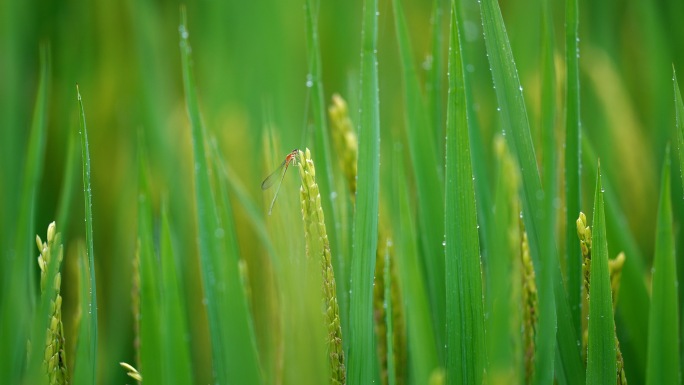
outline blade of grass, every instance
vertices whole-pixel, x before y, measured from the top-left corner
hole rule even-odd
[[[147,161],[144,140],[139,132],[138,147],[138,242],[140,285],[139,319],[140,325],[140,365],[137,369],[143,374],[146,382],[155,383],[161,383],[163,378],[162,371],[162,360],[159,359],[163,338],[161,331],[166,321],[159,312],[162,303],[160,283],[158,271],[160,267],[155,253],[152,206],[147,173]]]
[[[478,80],[476,75],[471,75],[469,70],[469,75],[464,77],[464,86],[466,98],[466,107],[468,115],[468,125],[473,174],[475,181],[475,187],[478,224],[482,238],[481,250],[483,259],[488,261],[488,254],[497,247],[496,242],[497,235],[492,228],[494,220],[492,208],[494,204],[491,192],[489,162],[491,156],[485,148],[483,136],[483,131],[478,122],[478,112],[475,107],[478,103],[473,94],[473,89],[477,88]],[[460,12],[455,12],[460,36],[465,36],[468,32],[466,26],[475,21],[473,16],[466,13],[467,8],[460,2],[456,2],[456,7],[460,7]],[[479,46],[479,44],[465,42],[461,48],[462,63],[469,63],[474,70],[473,63],[482,60],[476,58],[485,47],[478,47],[477,53],[473,50],[473,46]]]
[[[530,242],[531,255],[537,271],[537,285],[539,292],[539,316],[535,357],[535,382],[539,384],[547,384],[552,382],[554,373],[554,357],[557,349],[560,366],[556,372],[558,380],[563,383],[575,384],[584,382],[584,372],[579,356],[577,332],[572,321],[560,269],[557,263],[555,239],[550,236],[551,225],[545,211],[547,198],[542,188],[533,147],[523,95],[512,52],[498,4],[496,0],[485,0],[480,2],[486,45],[494,82],[504,134],[509,133],[509,142],[516,154],[521,171],[523,186],[522,200],[525,224]]]
[[[405,154],[397,149],[394,154],[394,188],[396,200],[393,211],[397,246],[397,265],[405,299],[404,305],[405,309],[404,313],[410,317],[407,323],[407,334],[409,357],[410,372],[411,372],[416,384],[428,384],[433,371],[438,367],[438,359],[432,322],[426,283],[420,262],[415,231],[415,223],[411,210],[407,183],[403,165]]]
[[[586,383],[599,385],[604,384],[614,384],[617,380],[617,373],[615,337],[615,327],[613,313],[611,287],[608,264],[608,249],[606,235],[604,200],[604,191],[601,181],[600,164],[598,168],[594,205],[592,240],[592,249],[590,273],[591,291],[589,297],[588,342]]]
[[[449,95],[447,103],[447,111],[445,211],[445,230],[446,314],[446,342],[446,371],[447,381],[452,384],[481,384],[483,378],[485,363],[485,347],[481,261],[478,234],[473,177],[471,164],[465,96],[463,66],[461,60],[461,45],[456,16],[456,6],[452,4],[448,71],[449,75]]]
[[[427,274],[436,341],[440,358],[444,362],[444,349],[446,316],[445,309],[445,272],[444,252],[441,246],[444,239],[443,215],[444,205],[443,195],[436,193],[444,190],[440,176],[436,153],[433,140],[425,130],[429,122],[423,101],[409,40],[408,29],[400,0],[393,0],[396,31],[402,65],[406,113],[406,125],[410,156],[415,176],[418,199],[418,222],[424,262]]]
[[[369,384],[378,376],[372,310],[373,292],[372,288],[377,244],[379,201],[380,126],[379,113],[379,93],[377,61],[378,0],[365,0],[363,16],[361,79],[361,110],[359,118],[359,136],[358,171],[356,205],[356,211],[354,219],[354,242],[351,273],[350,314],[350,331],[348,381],[351,385]]]
[[[658,209],[658,217],[656,227],[656,236],[655,251],[652,272],[652,299],[649,316],[647,363],[646,371],[646,385],[665,384],[676,384],[680,382],[679,319],[676,268],[673,228],[672,209],[670,197],[671,191],[669,145],[666,150],[662,172],[660,199]]]
[[[384,287],[384,303],[385,311],[386,329],[387,351],[387,361],[388,385],[396,385],[397,381],[396,364],[394,352],[394,339],[395,339],[393,322],[394,316],[393,308],[392,291],[391,263],[393,263],[390,257],[389,245],[384,245],[384,269],[383,273]]]
[[[621,340],[621,347],[631,379],[637,383],[643,383],[638,379],[643,379],[645,368],[647,344],[648,314],[650,302],[643,277],[645,270],[643,257],[637,244],[633,237],[624,213],[620,210],[619,201],[608,179],[604,178],[602,182],[605,192],[605,200],[607,204],[605,209],[608,238],[612,239],[616,249],[625,251],[626,257],[622,273],[621,294],[618,298],[617,312],[620,316],[618,327],[624,327],[628,337]],[[597,157],[587,137],[582,136],[582,153],[585,166],[589,175],[597,175]]]
[[[682,186],[684,186],[684,102],[683,102],[676,74],[673,67],[673,80],[675,91],[675,100],[676,122],[676,133],[678,145],[679,152],[680,170],[680,175],[682,179]]]
[[[93,315],[89,309],[92,304],[91,297],[91,282],[89,278],[89,265],[86,248],[85,244],[80,240],[77,244],[79,284],[79,296],[80,322],[78,328],[77,346],[74,361],[74,372],[73,383],[76,385],[84,385],[91,384],[95,375],[95,358],[91,352],[91,343],[93,332],[91,319]]]
[[[162,295],[162,318],[163,322],[162,337],[162,375],[164,384],[192,384],[192,371],[190,357],[191,357],[188,342],[188,332],[185,308],[185,304],[181,295],[182,291],[176,266],[167,204],[165,200],[162,205],[161,220],[161,243],[160,248]]]
[[[201,120],[194,76],[192,68],[191,50],[185,9],[181,7],[181,23],[179,27],[182,69],[186,103],[192,134],[193,156],[195,168],[194,179],[198,229],[198,238],[201,269],[212,341],[212,353],[215,380],[220,383],[260,383],[260,370],[246,302],[237,269],[237,252],[235,244],[226,244],[230,240],[234,240],[232,224],[232,219],[225,224],[226,212],[220,212],[211,187],[205,144],[205,133]],[[219,220],[219,216],[224,220],[223,227]]]
[[[434,137],[433,141],[437,144],[437,158],[441,160],[444,155],[445,144],[444,131],[444,112],[442,94],[443,94],[444,72],[443,15],[443,9],[451,2],[443,0],[433,0],[432,13],[432,55],[430,58],[431,65],[428,76],[429,80],[426,85],[426,90],[428,98],[428,108]]]
[[[317,9],[314,10],[313,0],[305,0],[306,15],[307,45],[311,54],[309,72],[311,83],[314,125],[316,130],[314,135],[316,147],[314,161],[320,171],[318,181],[322,195],[321,203],[326,214],[327,228],[335,230],[328,232],[330,242],[334,257],[332,261],[334,270],[339,278],[336,282],[338,289],[342,319],[343,335],[348,335],[347,328],[347,316],[345,312],[348,308],[348,278],[344,275],[347,259],[342,253],[342,248],[338,242],[338,235],[341,231],[341,225],[339,220],[338,205],[335,200],[338,195],[335,191],[335,184],[332,166],[329,133],[326,117],[326,108],[323,91],[320,46],[318,35],[318,22]]]
[[[25,366],[25,355],[26,342],[29,332],[28,327],[35,300],[32,294],[35,290],[33,274],[35,270],[35,253],[33,252],[36,202],[42,172],[45,149],[47,99],[49,79],[49,53],[44,45],[40,52],[40,77],[33,114],[30,134],[23,172],[24,179],[21,189],[21,199],[16,226],[14,249],[10,251],[10,273],[2,272],[6,279],[2,280],[4,284],[2,301],[0,333],[0,372],[7,383],[17,383]],[[38,346],[42,346],[42,341],[34,344]]]
[[[541,164],[543,189],[547,198],[546,202],[547,222],[553,230],[549,232],[549,236],[556,237],[557,209],[556,204],[558,197],[558,183],[556,151],[556,78],[554,58],[554,34],[552,13],[550,1],[542,0],[541,66],[542,75],[541,96],[541,112],[542,160]],[[570,294],[569,303],[572,312],[579,303],[574,304],[573,299],[579,301],[579,291],[576,296]],[[579,331],[579,323],[574,326]],[[570,289],[569,293],[574,293]]]
[[[86,248],[87,264],[83,267],[87,267],[88,275],[82,279],[83,285],[86,289],[85,293],[86,297],[82,299],[82,309],[87,309],[87,314],[81,321],[81,329],[79,333],[79,349],[75,363],[76,371],[74,378],[74,384],[91,384],[96,383],[96,374],[98,337],[97,328],[97,301],[95,273],[92,208],[92,197],[90,175],[91,168],[85,114],[81,95],[77,84],[77,92],[79,108],[81,145],[84,195],[86,236]]]
[[[515,162],[505,144],[505,140],[499,136],[496,145],[498,160],[498,175],[493,221],[494,248],[488,255],[488,267],[486,301],[489,314],[486,320],[487,355],[488,361],[487,382],[493,384],[522,383],[524,378],[522,367],[517,363],[522,361],[522,351],[523,341],[521,332],[510,333],[521,330],[523,326],[520,305],[522,294],[519,287],[520,279],[523,275],[520,265],[521,237],[519,219],[519,176]]]
[[[222,288],[227,294],[222,307],[231,311],[224,314],[224,319],[236,313],[241,316],[235,320],[233,325],[228,325],[227,341],[233,346],[240,347],[232,349],[231,355],[241,355],[245,349],[251,356],[245,364],[254,365],[251,375],[258,379],[262,376],[257,349],[256,339],[250,306],[247,296],[246,290],[249,290],[240,272],[240,262],[247,262],[242,260],[239,251],[232,207],[229,198],[227,184],[224,175],[218,172],[220,160],[215,152],[210,155],[213,178],[214,194],[217,198],[215,207],[218,215],[219,223],[217,239],[224,242],[219,248],[223,247],[222,253],[214,257],[214,264],[221,269],[225,288]]]
[[[578,21],[578,0],[567,0],[566,5],[566,21],[565,25],[566,49],[566,75],[567,79],[566,102],[565,171],[566,223],[573,224],[580,210],[581,187],[580,146],[581,127],[580,118],[579,72]],[[566,248],[568,299],[573,323],[576,330],[580,330],[581,305],[582,255],[578,242],[566,241]],[[576,230],[574,226],[568,225],[566,229],[566,240],[574,240],[576,236]]]

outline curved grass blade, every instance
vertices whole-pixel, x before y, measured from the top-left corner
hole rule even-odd
[[[436,192],[444,191],[444,187],[440,179],[438,162],[432,138],[425,130],[429,122],[422,95],[409,41],[408,29],[400,0],[393,0],[396,31],[402,65],[406,111],[406,125],[410,156],[416,181],[418,201],[418,222],[424,262],[428,279],[430,298],[439,356],[444,361],[444,349],[446,317],[445,306],[445,263],[443,257],[444,251],[441,247],[444,232],[443,223],[444,200],[442,195]]]
[[[660,199],[658,210],[658,217],[656,227],[656,238],[654,259],[652,273],[652,297],[649,317],[646,385],[667,384],[676,384],[680,382],[679,319],[677,283],[673,228],[672,209],[670,197],[671,191],[669,145],[666,150],[662,172]]]
[[[361,82],[361,112],[359,118],[359,141],[356,211],[354,221],[354,242],[351,273],[350,318],[350,331],[348,381],[351,385],[356,385],[372,383],[378,374],[375,345],[373,318],[373,281],[377,243],[379,196],[380,131],[378,70],[377,63],[378,0],[365,0],[362,45]]]
[[[446,373],[448,384],[481,384],[485,367],[485,345],[481,264],[475,201],[475,196],[469,144],[468,128],[460,38],[456,18],[456,6],[452,4],[449,58],[449,94],[447,108],[447,134],[446,145],[445,230],[446,314]]]
[[[604,202],[604,191],[601,182],[600,165],[598,169],[594,205],[590,277],[591,291],[589,297],[588,342],[586,383],[590,385],[615,384],[617,380],[617,375],[615,326],[613,314],[611,287],[608,264],[608,250],[606,234]]]
[[[83,265],[83,269],[87,267],[88,275],[82,279],[82,294],[86,294],[82,301],[82,309],[88,309],[81,321],[79,336],[77,356],[75,362],[76,373],[74,379],[74,384],[91,384],[96,383],[96,374],[98,337],[97,328],[97,301],[94,259],[92,205],[92,198],[90,178],[90,161],[85,114],[81,95],[77,85],[77,91],[80,114],[80,129],[83,172],[84,202],[85,206],[86,248],[87,264]]]
[[[523,95],[512,52],[498,4],[496,0],[484,0],[480,2],[486,45],[501,115],[501,122],[516,156],[520,167],[523,185],[522,199],[525,224],[530,242],[530,249],[534,264],[538,270],[537,281],[539,304],[539,316],[536,348],[535,383],[546,384],[553,382],[554,370],[554,358],[557,352],[560,365],[555,372],[560,383],[576,384],[584,382],[584,373],[578,349],[579,341],[577,332],[572,321],[560,269],[557,263],[557,250],[554,239],[550,233],[552,226],[545,211],[548,197],[543,191],[536,162]]]
[[[212,355],[215,379],[219,383],[261,383],[261,374],[246,300],[237,269],[238,257],[233,235],[232,219],[229,214],[222,210],[214,199],[215,194],[211,185],[205,146],[205,132],[201,121],[192,63],[185,8],[181,8],[180,38],[181,60],[186,103],[191,127],[193,149],[195,188],[197,214],[199,253],[204,291],[206,298],[210,332],[212,339]],[[220,217],[224,223],[219,222]]]
[[[438,359],[432,322],[426,283],[419,258],[415,228],[415,222],[412,215],[408,191],[408,186],[403,168],[404,154],[395,151],[393,165],[397,165],[394,171],[394,189],[397,193],[394,204],[394,218],[397,247],[397,265],[405,299],[404,303],[405,309],[404,313],[410,317],[407,323],[407,337],[409,356],[409,370],[417,384],[425,384],[429,383],[431,375],[438,367]]]
[[[78,348],[76,360],[76,373],[74,377],[74,384],[95,383],[95,377],[97,370],[97,295],[95,279],[95,257],[93,243],[93,197],[90,185],[90,151],[88,147],[88,131],[86,127],[85,112],[83,108],[83,100],[77,84],[76,89],[80,114],[81,154],[83,162],[83,190],[85,209],[86,243],[86,254],[88,262],[85,266],[88,270],[88,275],[85,280],[81,281],[83,286],[87,288],[87,296],[82,299],[82,309],[88,309],[86,316],[81,319],[81,331],[79,335]]]
[[[162,333],[162,376],[164,384],[192,384],[191,356],[188,344],[188,332],[184,300],[181,295],[182,291],[174,255],[167,203],[163,201],[161,216],[161,240],[160,249],[162,301],[161,305]]]
[[[566,49],[566,75],[567,79],[566,102],[565,170],[566,224],[572,224],[575,220],[580,210],[581,187],[580,146],[581,127],[580,118],[580,103],[578,30],[578,0],[567,0],[566,5],[566,21],[565,25]],[[582,256],[579,243],[568,241],[566,245],[568,299],[573,323],[576,330],[580,330],[581,305]],[[566,229],[566,239],[570,240],[576,238],[576,230],[574,226],[568,225]]]
[[[140,325],[140,365],[137,369],[143,374],[146,382],[155,383],[162,383],[163,379],[162,370],[162,361],[158,358],[165,353],[160,349],[164,340],[161,332],[166,321],[162,317],[160,312],[162,304],[159,272],[160,268],[155,250],[153,231],[153,217],[147,171],[147,161],[144,141],[139,133],[138,148],[138,242],[140,285],[139,319]]]
[[[45,148],[47,99],[50,67],[47,48],[43,46],[40,52],[40,78],[37,90],[30,134],[23,172],[24,179],[21,189],[21,199],[16,226],[14,249],[9,251],[10,259],[7,264],[10,272],[0,272],[4,278],[0,282],[4,285],[0,313],[1,320],[0,331],[0,372],[7,383],[19,383],[19,379],[25,366],[26,343],[29,332],[27,325],[31,324],[30,319],[36,299],[29,293],[34,293],[35,289],[33,274],[35,267],[35,255],[33,247],[34,238],[36,197],[41,178]],[[41,347],[42,341],[34,344]]]
[[[680,171],[680,175],[682,179],[682,186],[684,186],[684,103],[682,100],[680,89],[677,79],[676,74],[673,68],[673,80],[675,91],[675,100],[676,122],[676,133],[679,151]]]

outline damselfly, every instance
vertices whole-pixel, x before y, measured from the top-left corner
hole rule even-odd
[[[281,164],[275,171],[265,178],[261,185],[262,190],[265,190],[271,187],[279,180],[278,186],[269,209],[269,215],[271,215],[272,210],[285,174],[291,162],[295,166],[297,161],[298,149],[295,149],[287,155],[285,159]],[[280,175],[280,178],[277,177]]]

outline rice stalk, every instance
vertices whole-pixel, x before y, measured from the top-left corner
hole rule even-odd
[[[36,237],[36,243],[40,252],[38,259],[38,263],[41,271],[41,292],[46,295],[46,288],[48,277],[48,268],[51,257],[57,256],[57,263],[55,277],[52,283],[54,287],[54,299],[50,299],[50,322],[47,330],[45,352],[43,365],[49,380],[49,385],[60,385],[67,384],[69,380],[65,350],[66,345],[64,335],[64,329],[62,319],[62,298],[60,293],[61,285],[61,275],[59,268],[63,259],[63,248],[59,241],[60,235],[56,233],[56,226],[54,221],[48,227],[47,234],[47,238],[44,243],[38,235]]]
[[[385,231],[379,230],[378,244],[385,247],[377,247],[375,280],[373,289],[374,293],[374,318],[377,343],[376,347],[380,369],[380,384],[385,385],[391,384],[390,377],[394,375],[395,385],[403,385],[406,381],[407,352],[406,337],[404,333],[406,322],[401,304],[403,300],[398,282],[398,273],[395,262],[396,257],[391,240]],[[386,258],[389,262],[389,271],[390,279],[389,288],[385,279]],[[389,359],[392,355],[394,360],[394,369],[393,374]],[[392,327],[391,336],[387,329],[391,321]],[[391,337],[392,353],[388,355]]]
[[[135,367],[125,362],[120,362],[121,367],[122,367],[127,370],[127,375],[132,378],[139,382],[142,382],[143,380],[142,376]]]
[[[335,150],[338,157],[339,164],[346,179],[352,200],[354,200],[356,192],[357,163],[358,151],[358,139],[351,119],[346,101],[338,94],[332,95],[332,103],[328,109],[332,130],[332,137]]]
[[[302,185],[300,191],[300,196],[305,235],[307,259],[320,259],[323,282],[322,290],[325,313],[324,317],[328,333],[327,343],[331,373],[331,384],[342,385],[346,384],[346,372],[342,340],[342,333],[340,321],[340,311],[338,306],[334,273],[332,265],[332,258],[325,223],[319,188],[315,178],[315,167],[308,147],[305,152],[299,151],[298,158],[300,174]]]
[[[535,271],[530,254],[529,243],[526,230],[522,229],[522,237],[521,248],[523,299],[523,335],[524,357],[525,379],[525,383],[531,383],[534,374],[536,338],[538,319],[538,302],[537,287],[535,279]]]

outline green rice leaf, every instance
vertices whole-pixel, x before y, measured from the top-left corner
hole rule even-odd
[[[339,220],[338,205],[334,199],[338,195],[335,191],[335,183],[331,159],[332,155],[327,122],[326,117],[327,111],[324,99],[324,91],[322,81],[322,69],[319,39],[318,34],[318,25],[317,12],[314,8],[314,0],[306,0],[305,4],[306,12],[306,20],[307,44],[309,51],[309,73],[311,84],[313,121],[315,129],[315,142],[314,161],[319,171],[319,177],[317,181],[320,187],[322,197],[321,202],[326,215],[327,228],[334,230],[328,232],[329,240],[334,256],[332,260],[334,270],[337,277],[336,283],[340,309],[343,313],[342,318],[343,335],[347,335],[347,316],[345,312],[348,308],[348,279],[345,275],[345,264],[349,261],[342,253],[342,248],[338,242],[338,234],[341,230],[341,224]]]
[[[610,278],[608,264],[609,257],[606,234],[604,203],[604,191],[601,182],[600,166],[598,169],[594,205],[590,280],[591,290],[589,296],[588,342],[587,363],[587,370],[586,383],[594,385],[609,384],[615,384],[617,380],[615,325],[614,321]]]
[[[74,384],[91,384],[96,383],[97,347],[98,332],[97,327],[97,301],[93,238],[92,197],[90,175],[91,168],[85,114],[81,95],[77,85],[77,91],[80,114],[80,128],[83,171],[84,205],[85,203],[86,248],[87,264],[82,265],[82,269],[87,267],[88,274],[82,281],[82,311],[86,311],[81,320],[77,354],[75,366]]]
[[[74,372],[73,383],[77,385],[85,385],[94,383],[93,380],[96,374],[94,356],[91,351],[91,341],[95,332],[92,328],[92,322],[93,315],[90,306],[92,305],[91,290],[91,284],[89,272],[90,268],[85,244],[80,240],[77,244],[79,284],[79,305],[81,313],[76,351],[74,359]]]
[[[164,384],[193,384],[192,377],[191,358],[189,346],[185,304],[181,295],[183,290],[180,284],[179,275],[177,270],[172,239],[171,225],[169,220],[168,205],[163,201],[161,216],[161,240],[160,249],[162,301],[161,306],[162,364],[162,375]]]
[[[548,236],[558,238],[556,234],[557,222],[557,210],[556,203],[559,196],[558,189],[557,155],[556,114],[556,77],[554,55],[555,50],[553,20],[550,1],[543,0],[541,4],[542,8],[541,22],[542,26],[541,37],[541,74],[542,78],[541,93],[541,114],[542,158],[541,167],[542,185],[546,198],[545,202],[546,220],[547,225],[551,230]],[[573,318],[578,322],[575,326],[576,330],[580,330],[579,317],[580,292],[570,287],[568,293],[568,299]],[[576,311],[577,318],[574,317]]]
[[[584,374],[578,349],[579,341],[576,330],[572,321],[560,269],[557,263],[555,239],[550,234],[551,229],[546,211],[548,197],[543,191],[536,162],[523,95],[512,52],[498,4],[496,0],[482,0],[480,4],[486,45],[499,105],[501,123],[519,163],[523,185],[522,199],[525,225],[529,237],[531,253],[536,270],[539,304],[539,316],[535,357],[535,383],[546,384],[553,382],[554,370],[554,357],[557,349],[560,366],[556,372],[560,382],[572,384],[584,382]]]
[[[361,87],[361,112],[359,118],[359,141],[356,211],[354,219],[354,244],[351,270],[350,321],[349,365],[347,378],[350,385],[368,384],[373,382],[378,375],[378,364],[376,358],[373,317],[373,281],[377,243],[379,200],[380,131],[378,70],[377,63],[378,0],[365,0],[362,40]]]
[[[493,384],[522,383],[524,379],[521,362],[523,358],[522,352],[523,340],[521,330],[523,326],[523,319],[521,312],[522,291],[520,285],[520,280],[523,275],[521,268],[521,237],[519,219],[519,177],[516,164],[506,146],[503,138],[499,136],[496,150],[499,156],[498,178],[492,226],[493,248],[488,254],[487,285],[485,298],[489,315],[486,319],[487,359],[488,359],[487,382]]]
[[[676,122],[677,139],[679,152],[680,170],[680,175],[682,179],[682,186],[684,186],[684,103],[681,94],[676,75],[673,68],[673,80],[675,91],[675,100]]]
[[[419,258],[415,228],[415,222],[413,218],[407,182],[403,167],[404,154],[397,151],[394,155],[393,164],[395,166],[393,187],[396,192],[393,213],[394,232],[396,235],[397,265],[404,298],[405,314],[409,315],[407,326],[407,340],[409,355],[409,370],[417,384],[427,384],[434,370],[438,368],[438,358],[435,346],[435,338],[429,305],[427,287]]]
[[[428,103],[428,110],[430,117],[430,121],[434,137],[433,141],[437,144],[436,148],[437,152],[437,159],[442,159],[444,155],[445,143],[444,133],[445,121],[445,116],[443,104],[443,89],[445,74],[444,67],[443,16],[444,11],[449,5],[451,1],[445,0],[433,0],[432,13],[432,52],[429,58],[430,66],[426,88]]]
[[[482,282],[482,276],[474,188],[469,141],[461,47],[454,5],[451,14],[451,27],[449,55],[449,96],[447,104],[447,118],[445,212],[445,253],[447,330],[446,365],[447,381],[451,384],[481,384],[485,367],[485,345]]]
[[[21,188],[21,198],[16,225],[14,249],[9,251],[10,260],[7,265],[12,270],[0,272],[6,278],[1,281],[4,285],[0,313],[1,321],[0,334],[0,372],[7,383],[18,383],[25,366],[26,347],[31,316],[36,299],[30,294],[35,292],[34,272],[36,268],[35,263],[35,215],[38,190],[42,176],[45,148],[47,99],[50,68],[47,48],[43,46],[40,52],[40,78],[37,90],[27,151],[22,174],[24,178]],[[40,342],[33,342],[38,350],[44,344]]]
[[[223,239],[223,245],[218,245],[217,249],[223,251],[214,257],[214,264],[220,268],[222,280],[227,283],[222,285],[226,293],[224,309],[230,310],[224,314],[225,319],[236,318],[232,324],[228,324],[227,338],[231,345],[231,357],[239,356],[246,350],[251,356],[244,364],[254,365],[253,372],[248,374],[260,378],[261,370],[256,344],[254,327],[247,296],[248,285],[241,276],[239,265],[241,261],[235,230],[233,210],[229,198],[226,178],[218,171],[220,162],[216,151],[211,156],[211,164],[213,175],[214,194],[217,198],[215,207],[218,214],[219,224],[216,237],[219,240]],[[235,313],[240,317],[235,317]]]
[[[667,384],[676,384],[680,382],[679,319],[677,282],[674,243],[672,209],[670,196],[671,192],[669,145],[664,156],[662,173],[660,197],[656,227],[655,251],[652,272],[652,296],[649,316],[646,385]]]
[[[565,25],[566,49],[566,75],[567,79],[566,102],[565,170],[566,224],[574,223],[580,210],[581,187],[580,146],[581,125],[580,120],[580,102],[578,29],[578,0],[567,0],[566,5],[566,21]],[[575,329],[580,331],[581,304],[582,256],[579,243],[575,241],[566,243],[568,299]],[[566,240],[575,240],[576,236],[576,227],[569,224],[566,228]]]
[[[485,144],[485,126],[479,123],[478,100],[475,96],[480,83],[480,77],[472,75],[469,69],[468,74],[464,77],[465,81],[466,105],[469,120],[468,124],[473,173],[475,178],[475,189],[477,198],[478,220],[483,241],[483,250],[486,255],[493,247],[493,236],[490,226],[494,219],[491,209],[494,203],[492,195],[490,183],[493,179],[489,167],[491,156],[489,151],[490,143]],[[461,11],[456,14],[460,36],[465,36],[472,30],[468,27],[475,21],[480,25],[479,13],[476,9],[464,12],[471,7],[463,6],[462,2],[456,2],[456,7],[460,7]],[[474,64],[482,60],[477,58],[485,48],[478,43],[465,43],[461,48],[462,62],[470,64],[474,71]]]
[[[153,216],[151,198],[147,173],[147,161],[145,147],[141,134],[139,134],[138,149],[138,249],[140,265],[139,271],[140,275],[140,367],[136,368],[144,375],[144,380],[153,383],[163,383],[162,366],[163,360],[158,359],[165,354],[160,350],[164,336],[161,333],[165,322],[162,318],[160,310],[162,304],[159,272],[160,267],[155,250],[153,231]]]
[[[394,319],[392,293],[392,277],[390,264],[394,262],[390,259],[389,245],[379,245],[379,247],[384,247],[384,268],[383,272],[384,288],[384,299],[386,326],[387,354],[388,385],[396,385],[397,381],[396,370],[396,362],[394,352],[394,342],[395,338],[393,320]]]
[[[602,178],[602,184],[605,190],[604,197],[606,204],[605,209],[607,234],[616,250],[624,250],[626,257],[623,268],[620,289],[621,294],[618,298],[617,312],[620,317],[619,327],[623,327],[628,336],[621,341],[621,349],[630,377],[638,382],[637,374],[643,373],[645,369],[647,344],[645,332],[648,328],[648,311],[650,302],[643,276],[645,271],[644,259],[632,234],[624,213],[620,209],[620,203],[608,178]],[[582,149],[583,163],[588,175],[597,175],[597,157],[587,137],[582,136]]]
[[[445,263],[443,258],[444,252],[441,246],[444,232],[443,224],[444,199],[438,192],[445,190],[439,175],[439,168],[433,139],[425,132],[429,121],[424,103],[409,41],[408,29],[400,0],[393,0],[393,4],[397,37],[402,66],[406,109],[406,125],[410,156],[415,176],[418,201],[418,223],[424,261],[426,267],[436,340],[440,357],[444,356],[443,346],[444,342],[446,318],[445,307]]]
[[[217,193],[212,188],[205,144],[205,131],[201,120],[193,69],[185,9],[181,8],[180,38],[181,58],[186,104],[190,121],[193,149],[195,197],[197,214],[200,266],[206,299],[210,333],[212,340],[212,354],[215,379],[218,383],[261,383],[261,374],[247,304],[237,267],[238,258],[231,213],[224,203],[222,207],[214,198]]]
[[[523,371],[519,363],[522,356],[519,348],[523,346],[522,333],[511,334],[511,330],[521,330],[523,319],[519,300],[522,296],[519,282],[522,275],[520,260],[520,211],[518,195],[520,179],[513,158],[504,145],[505,141],[500,137],[499,169],[492,232],[495,237],[494,248],[489,254],[486,298],[488,315],[486,319],[487,354],[488,364],[487,375],[493,385],[523,382]]]

